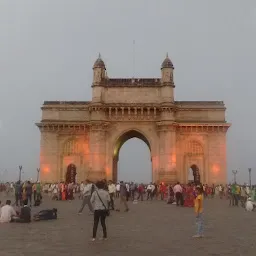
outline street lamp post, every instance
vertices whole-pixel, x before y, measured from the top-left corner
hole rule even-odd
[[[37,181],[38,183],[39,179],[40,168],[37,168]]]
[[[232,172],[234,176],[234,183],[236,183],[236,176],[238,172],[237,170],[232,170]]]
[[[21,175],[22,169],[22,165],[20,165],[19,168],[19,180],[21,183]]]
[[[251,189],[251,168],[248,168],[249,176],[249,183]]]

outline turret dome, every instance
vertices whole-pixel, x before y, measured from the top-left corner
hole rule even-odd
[[[99,56],[97,60],[95,62],[93,66],[93,70],[95,68],[101,68],[106,70],[105,64],[103,60],[102,61],[101,56],[99,53]]]
[[[167,54],[165,59],[162,64],[161,69],[166,68],[170,68],[174,69],[173,63],[172,62],[168,56],[168,54]]]

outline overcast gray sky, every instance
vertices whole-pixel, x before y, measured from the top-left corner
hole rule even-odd
[[[109,77],[131,77],[133,73],[133,40],[135,40],[136,65],[135,72],[137,77],[159,77],[161,64],[167,51],[175,66],[175,100],[224,100],[227,107],[227,120],[233,124],[228,133],[228,170],[239,169],[238,181],[248,181],[248,167],[253,167],[253,181],[256,182],[255,106],[256,32],[256,1],[222,0],[209,1],[201,0],[176,1],[172,0],[110,0],[106,1],[94,0],[0,0],[0,169],[1,179],[16,179],[18,175],[18,165],[24,165],[24,178],[36,178],[36,169],[39,165],[39,153],[40,133],[34,123],[40,121],[41,115],[40,107],[44,100],[91,100],[92,66],[100,51],[105,62]],[[147,180],[152,176],[148,149],[144,143],[134,139],[124,144],[120,152],[119,179]],[[8,173],[2,174],[6,168]]]

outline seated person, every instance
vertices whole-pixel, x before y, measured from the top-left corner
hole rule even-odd
[[[254,207],[254,206],[250,197],[249,197],[246,202],[245,205],[245,209],[248,211],[253,211]]]
[[[19,216],[14,218],[14,222],[23,223],[30,223],[31,221],[31,209],[28,205],[28,201],[27,199],[23,201],[23,206],[20,211]]]
[[[11,205],[11,200],[7,200],[5,205],[2,207],[1,206],[0,219],[0,223],[7,223],[11,222],[16,215],[17,215],[15,210],[14,209]]]

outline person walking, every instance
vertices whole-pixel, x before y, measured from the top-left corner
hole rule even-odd
[[[120,183],[117,183],[116,186],[116,198],[119,198],[120,196]]]
[[[141,183],[138,187],[138,195],[137,200],[141,199],[139,200],[143,201],[144,197],[145,190],[145,186],[142,184]]]
[[[183,194],[183,189],[179,182],[176,182],[178,183],[174,186],[173,190],[175,195],[176,202],[176,206],[183,205],[183,197],[182,192]]]
[[[109,215],[109,211],[108,206],[110,202],[110,196],[108,192],[109,191],[104,190],[105,184],[101,181],[96,183],[97,190],[95,190],[92,194],[90,201],[93,206],[94,210],[94,217],[93,232],[92,241],[95,241],[99,222],[100,220],[103,231],[103,239],[106,240],[107,238],[107,230],[105,221],[107,216]]]
[[[85,182],[83,194],[83,199],[82,204],[78,213],[78,214],[82,214],[82,212],[86,204],[87,204],[91,213],[93,213],[93,209],[92,205],[90,201],[92,194],[93,193],[95,189],[94,184],[93,184],[88,180],[85,181]]]
[[[110,206],[113,211],[115,207],[114,206],[114,199],[116,191],[116,186],[111,179],[109,182],[108,189],[108,190],[110,197]]]
[[[150,200],[148,199],[152,200],[153,198],[154,185],[151,183],[147,186],[147,200]]]
[[[120,199],[119,208],[116,209],[116,211],[120,212],[121,203],[122,204],[124,204],[125,208],[125,212],[128,212],[129,210],[126,198],[127,194],[127,190],[126,185],[122,180],[120,183]]]

